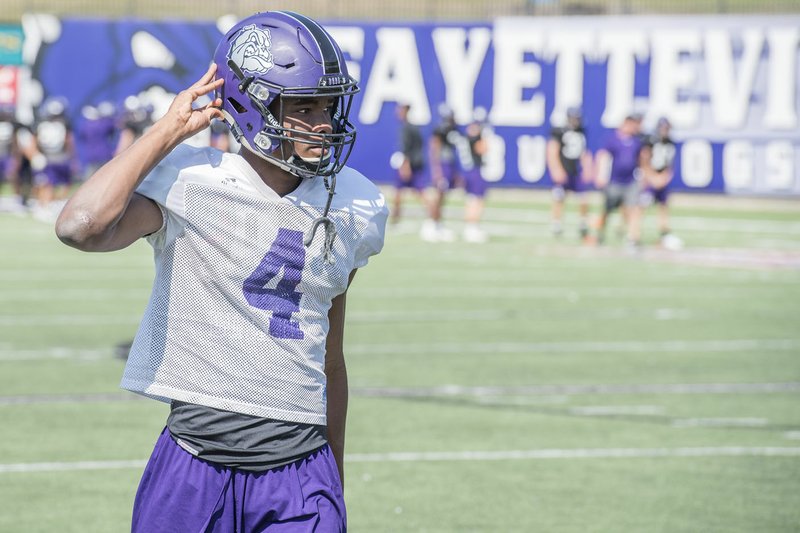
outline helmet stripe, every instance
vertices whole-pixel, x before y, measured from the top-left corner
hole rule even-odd
[[[327,32],[316,22],[298,13],[287,11],[280,12],[294,19],[308,30],[314,38],[319,49],[322,58],[324,74],[337,74],[341,73],[340,61],[335,46]]]

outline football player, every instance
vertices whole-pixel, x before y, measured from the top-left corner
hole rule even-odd
[[[119,123],[118,127],[120,132],[115,151],[115,154],[119,154],[133,144],[152,124],[152,114],[153,110],[152,106],[142,101],[138,96],[132,95],[125,98],[121,115],[118,117]]]
[[[546,151],[547,166],[553,183],[552,194],[552,231],[554,236],[559,237],[563,234],[562,216],[567,191],[573,192],[578,199],[580,220],[579,225],[579,233],[582,240],[588,236],[588,203],[585,193],[588,186],[589,174],[592,169],[592,158],[588,150],[585,132],[582,121],[582,110],[578,107],[570,107],[567,111],[566,126],[552,128]]]
[[[445,103],[439,106],[440,122],[435,128],[429,141],[429,158],[432,194],[430,202],[429,219],[424,221],[420,234],[421,239],[430,242],[444,241],[448,242],[454,239],[453,233],[442,225],[443,208],[446,195],[450,189],[457,186],[460,179],[457,160],[456,145],[461,136],[456,125],[454,113]]]
[[[638,250],[640,243],[640,201],[639,197],[641,190],[640,177],[640,154],[642,147],[641,130],[642,114],[632,113],[624,119],[623,123],[610,135],[597,155],[598,167],[606,170],[598,170],[596,174],[597,186],[604,191],[604,207],[599,219],[597,240],[601,245],[604,240],[606,225],[610,214],[621,207],[623,212],[623,217],[627,224],[627,246],[632,251]]]
[[[82,108],[81,113],[82,119],[78,126],[76,135],[78,144],[82,150],[82,157],[84,165],[83,174],[84,179],[89,177],[104,164],[113,157],[115,151],[117,134],[116,119],[116,109],[113,103],[109,101],[104,101],[96,105],[87,105]]]
[[[466,126],[464,134],[458,141],[459,157],[463,171],[464,190],[466,194],[465,213],[465,224],[462,234],[463,241],[471,243],[485,243],[488,239],[487,233],[479,226],[483,214],[487,185],[482,175],[483,159],[489,149],[484,133],[487,113],[483,107],[477,107],[473,112],[472,121]]]
[[[20,165],[20,149],[18,139],[19,124],[16,119],[14,107],[9,105],[0,105],[0,193],[2,193],[3,185],[8,183],[11,187],[15,196],[19,196],[19,190],[18,169]],[[15,200],[12,208],[10,203],[9,206],[12,209],[17,209],[21,207],[21,204]],[[5,208],[4,202],[2,207]]]
[[[671,233],[670,229],[669,206],[669,188],[673,175],[673,166],[676,153],[676,145],[670,137],[671,124],[667,118],[663,117],[658,120],[654,134],[647,139],[643,146],[641,156],[641,165],[646,186],[642,194],[642,207],[648,207],[655,203],[658,207],[658,224],[661,245],[668,249],[680,249],[683,244],[680,238]]]
[[[129,148],[100,169],[73,195],[57,222],[57,233],[65,243],[83,250],[109,251],[124,248],[143,236],[155,249],[156,275],[151,297],[126,363],[121,387],[171,404],[171,411],[141,481],[134,505],[133,532],[296,530],[338,532],[347,529],[342,487],[347,389],[343,342],[346,291],[357,270],[382,249],[388,211],[379,189],[360,173],[345,166],[357,134],[348,117],[358,84],[349,74],[340,48],[317,22],[294,12],[277,11],[255,14],[234,25],[219,42],[213,64],[197,83],[177,95],[166,114]],[[238,154],[179,144],[222,117],[243,147]],[[214,91],[213,100],[205,106],[192,103]]]
[[[0,109],[0,193],[4,183],[8,183],[11,187],[14,197],[10,203],[4,203],[3,208],[16,212],[22,212],[27,208],[32,188],[32,176],[30,160],[37,152],[34,143],[34,138],[29,127],[17,120],[15,105],[2,105]]]
[[[424,170],[425,164],[423,136],[418,126],[409,122],[408,117],[410,105],[406,103],[398,103],[395,109],[396,117],[400,123],[399,136],[399,150],[391,155],[390,165],[396,170],[395,192],[392,205],[391,220],[392,224],[396,224],[400,221],[403,197],[405,190],[413,191],[427,211],[427,204],[424,194],[425,187],[424,178]]]
[[[65,198],[68,194],[76,168],[75,146],[72,128],[67,116],[66,101],[60,97],[49,97],[42,105],[39,111],[39,119],[33,129],[36,151],[31,160],[37,203],[37,208],[33,215],[52,221],[49,209],[51,201]]]

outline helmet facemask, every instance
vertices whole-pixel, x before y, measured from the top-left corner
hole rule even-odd
[[[228,97],[228,106],[223,106],[223,112],[237,140],[258,156],[292,174],[304,179],[335,174],[341,171],[350,155],[356,138],[356,129],[349,119],[353,98],[359,91],[356,80],[349,76],[335,76],[338,85],[326,83],[326,77],[319,81],[326,84],[318,87],[282,87],[252,76],[245,76],[233,61],[229,60],[228,65],[239,82],[239,93],[248,97],[248,104],[257,111],[263,120],[261,130],[252,135],[252,123],[246,123],[247,133],[243,129],[238,119],[232,113],[248,111],[236,99]],[[286,124],[285,98],[299,99],[332,97],[331,132],[317,132],[292,127]],[[294,143],[301,143],[307,146],[320,148],[323,158],[301,158],[294,149]]]

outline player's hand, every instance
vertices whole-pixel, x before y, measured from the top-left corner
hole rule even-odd
[[[401,165],[398,170],[400,177],[402,181],[407,183],[411,181],[412,176],[412,172],[411,167],[409,162],[406,158]]]
[[[187,89],[180,92],[173,101],[163,119],[183,140],[204,129],[210,125],[212,119],[217,118],[222,119],[223,115],[220,109],[222,102],[220,98],[214,99],[203,107],[194,107],[195,101],[202,96],[212,93],[218,88],[222,86],[224,79],[213,79],[216,71],[216,64],[212,64],[203,76],[194,84]]]
[[[555,184],[562,185],[566,184],[567,180],[567,176],[565,172],[554,169],[551,172],[551,176],[552,180]]]

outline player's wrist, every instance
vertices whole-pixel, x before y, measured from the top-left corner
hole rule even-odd
[[[154,124],[142,137],[151,139],[167,153],[181,143],[184,139],[190,137],[186,135],[182,135],[182,129],[180,125],[176,123],[171,123],[167,115]]]

